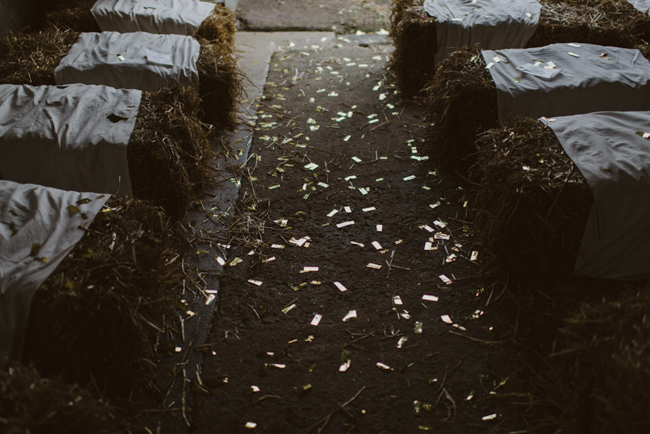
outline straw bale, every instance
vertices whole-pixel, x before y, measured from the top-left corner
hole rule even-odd
[[[214,156],[209,141],[214,131],[197,119],[201,102],[196,88],[170,84],[157,92],[144,92],[137,121],[129,143],[128,156],[130,171],[135,197],[149,200],[164,207],[173,218],[179,219],[185,215],[194,195],[209,186],[215,176],[209,160]],[[9,34],[0,40],[0,83],[42,85],[55,85],[53,72],[60,61],[77,39],[79,34],[70,30],[49,29],[38,33]],[[208,57],[213,60],[213,70],[205,75],[206,84],[201,88],[220,97],[226,92],[225,103],[220,105],[210,101],[204,100],[221,122],[217,123],[220,127],[233,127],[235,122],[234,106],[241,81],[231,55],[224,55],[227,61],[216,58],[217,49]],[[228,62],[226,69],[221,67]]]
[[[551,128],[534,119],[519,119],[502,127],[490,130],[481,135],[476,143],[478,150],[478,161],[472,169],[471,178],[476,182],[474,226],[478,242],[491,271],[507,271],[514,276],[520,275],[524,277],[571,273],[573,269],[593,200],[593,194],[583,175],[564,151]]]
[[[426,100],[428,121],[433,124],[428,131],[427,141],[441,170],[465,174],[474,161],[476,152],[474,142],[479,132],[498,126],[498,118],[496,86],[477,47],[464,47],[449,55],[440,65],[435,76],[423,91]]]
[[[199,121],[196,115],[199,109],[199,99],[195,88],[183,86],[169,85],[156,92],[144,92],[137,120],[127,148],[129,168],[135,198],[148,200],[163,207],[173,219],[180,219],[186,214],[192,200],[198,193],[208,187],[214,181],[214,170],[212,166],[212,159],[215,155],[210,146],[211,133],[206,125]]]
[[[80,433],[113,434],[118,432],[114,410],[104,401],[95,399],[87,390],[75,385],[66,384],[60,379],[43,379],[34,368],[13,364],[0,370],[0,432],[7,434],[57,434]]]
[[[390,35],[395,48],[387,65],[389,69],[395,76],[399,89],[407,96],[412,96],[420,91],[435,73],[436,66],[434,59],[437,43],[436,19],[428,15],[422,6],[425,0],[394,0],[394,4],[391,17],[391,30]]]
[[[24,359],[33,364],[43,375],[52,376],[61,375],[67,381],[85,385],[92,382],[112,396],[125,397],[149,379],[156,359],[155,344],[159,333],[163,330],[164,316],[171,308],[175,291],[179,286],[179,264],[174,261],[177,256],[174,251],[174,229],[170,220],[162,210],[145,201],[118,198],[113,196],[88,228],[81,240],[37,291],[33,299],[25,343]]]
[[[243,93],[243,84],[244,74],[238,67],[236,59],[228,48],[208,39],[198,38],[202,50],[197,63],[201,93],[201,109],[204,115],[202,120],[215,126],[216,130],[220,131],[225,129],[234,130],[237,124],[237,104]]]
[[[46,13],[46,17],[47,26],[65,30],[67,29],[79,32],[100,32],[101,30],[95,20],[90,10],[97,0],[64,0],[59,2],[57,6],[53,10]]]
[[[597,303],[584,304],[572,315],[567,318],[555,351],[547,360],[549,364],[548,370],[538,385],[538,392],[549,407],[543,423],[550,428],[549,432],[607,434],[615,432],[637,434],[650,432],[650,390],[647,386],[650,382],[650,348],[647,344],[650,340],[650,287],[642,290]]]
[[[16,33],[8,32],[0,38],[0,84],[27,84],[36,86],[43,85],[54,85],[54,70],[78,38],[79,33],[69,30],[62,30],[55,28],[50,28],[37,32],[22,32]]]
[[[579,42],[627,48],[632,48],[642,40],[650,37],[650,16],[637,10],[626,0],[586,0],[550,1],[543,1],[539,25],[535,33],[528,43],[528,47],[544,46],[555,43]],[[395,48],[388,66],[396,77],[397,83],[401,91],[408,96],[413,96],[419,92],[436,72],[434,57],[436,49],[436,19],[428,15],[421,6],[425,0],[394,0],[391,33]]]
[[[234,53],[234,42],[236,30],[236,16],[233,10],[218,2],[209,16],[200,26],[197,33],[197,37],[209,40],[213,43],[217,45],[230,54]]]

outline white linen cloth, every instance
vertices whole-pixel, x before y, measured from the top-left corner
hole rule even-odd
[[[196,63],[200,53],[200,45],[193,37],[178,35],[157,35],[141,32],[129,33],[104,32],[100,33],[82,33],[67,55],[62,59],[54,74],[58,85],[76,83],[104,85],[125,89],[138,89],[144,91],[157,91],[169,81],[182,84],[198,86],[199,78]]]
[[[600,278],[645,280],[650,279],[650,140],[642,137],[645,132],[650,139],[650,112],[602,112],[562,117],[544,122],[552,129],[566,152],[586,179],[594,194],[594,201],[584,233],[574,271],[576,275]]]
[[[523,48],[534,33],[539,21],[541,10],[540,2],[532,0],[426,0],[423,5],[426,12],[431,16],[436,18],[436,29],[437,45],[434,59],[437,64],[445,59],[447,55],[459,47],[478,43],[482,49]]]
[[[204,20],[214,11],[215,3],[196,0],[98,0],[91,9],[91,12],[102,31],[111,31],[123,33],[138,32],[146,32],[156,34],[174,34],[194,36]]]
[[[127,146],[134,128],[141,98],[141,91],[116,89],[104,86],[73,85],[60,87],[54,86],[0,85],[0,179],[36,184],[67,190],[132,195],[127,156]]]
[[[85,232],[78,225],[88,227],[110,196],[61,190],[30,184],[20,184],[9,181],[0,180],[0,365],[8,358],[19,359],[22,352],[24,337],[28,319],[31,301],[35,292],[79,241]],[[73,214],[67,207],[72,205],[81,211]],[[38,248],[34,244],[41,244]]]
[[[650,0],[628,0],[628,2],[632,4],[636,9],[647,14],[650,13]]]
[[[588,44],[571,44],[561,43],[536,48],[524,49],[484,50],[482,54],[496,85],[499,119],[504,121],[513,116],[530,117],[534,118],[580,114],[601,111],[641,111],[650,110],[650,63],[638,50]],[[560,72],[548,79],[521,70],[535,67],[555,69]]]

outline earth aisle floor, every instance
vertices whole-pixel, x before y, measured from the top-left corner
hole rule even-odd
[[[432,430],[447,433],[507,432],[528,427],[528,413],[507,403],[505,397],[526,396],[519,356],[502,343],[510,328],[497,320],[486,300],[492,289],[479,278],[467,222],[467,191],[437,175],[422,145],[425,129],[420,108],[412,104],[402,104],[383,74],[391,45],[355,43],[352,37],[339,37],[334,49],[314,45],[285,47],[274,55],[259,112],[250,155],[242,169],[243,178],[227,256],[217,258],[226,264],[216,314],[208,339],[213,354],[205,358],[201,374],[203,386],[191,432],[229,433],[246,432],[283,433],[313,432],[406,433]]]

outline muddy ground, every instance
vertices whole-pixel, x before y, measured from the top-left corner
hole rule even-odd
[[[259,111],[250,158],[246,164],[227,256],[220,297],[209,340],[213,354],[205,360],[201,376],[207,390],[198,397],[201,405],[193,422],[193,432],[244,432],[285,433],[328,432],[388,433],[430,431],[450,433],[514,432],[535,426],[534,407],[512,405],[512,401],[529,402],[529,388],[517,346],[512,345],[513,326],[494,310],[501,286],[480,277],[480,253],[471,241],[470,194],[460,180],[439,177],[422,142],[427,131],[421,108],[412,102],[402,102],[384,68],[392,46],[385,44],[360,44],[342,36],[334,48],[324,49],[317,45],[287,47],[274,55]]]

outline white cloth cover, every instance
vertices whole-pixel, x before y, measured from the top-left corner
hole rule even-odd
[[[127,158],[127,146],[135,124],[142,92],[135,90],[123,90],[102,86],[73,85],[62,87],[52,86],[0,85],[0,179],[23,183],[37,184],[67,190],[132,195],[132,189]]]
[[[650,110],[650,63],[638,50],[588,44],[554,44],[543,47],[526,49],[484,50],[482,54],[489,68],[497,89],[498,111],[500,120],[504,121],[513,116],[537,118],[542,117],[563,116],[601,111],[639,111]],[[556,75],[550,78],[543,78],[544,72],[551,72],[554,64]],[[525,72],[521,69],[534,72]]]
[[[650,112],[600,112],[588,114],[560,117],[546,124],[552,129],[566,152],[586,179],[594,194],[594,204],[590,213],[574,269],[576,275],[600,278],[645,280],[650,279],[650,203],[648,199],[650,190],[650,140],[642,137],[645,132],[650,138]]]
[[[426,12],[431,16],[436,18],[436,29],[437,45],[434,61],[438,63],[445,59],[447,55],[459,47],[478,43],[483,49],[523,48],[534,33],[536,29],[540,18],[541,6],[539,2],[535,0],[426,0],[423,5]]]
[[[210,14],[214,8],[216,4],[197,0],[98,0],[91,9],[91,12],[102,31],[111,31],[123,33],[138,32],[146,32],[156,34],[174,34],[194,36],[202,23]]]
[[[104,85],[125,89],[138,89],[144,91],[157,91],[169,81],[190,85],[198,85],[199,79],[196,63],[200,52],[200,45],[193,37],[178,35],[157,35],[141,32],[129,33],[104,32],[100,33],[82,33],[67,55],[62,59],[54,74],[58,85],[76,83]]]
[[[628,0],[629,4],[630,3],[638,10],[645,13],[650,13],[650,0]]]
[[[77,226],[83,225],[87,228],[110,196],[67,191],[29,184],[20,184],[9,181],[0,181],[0,365],[7,357],[18,359],[22,352],[23,342],[32,298],[35,292],[79,241],[85,232]],[[67,208],[72,205],[81,210],[74,214]],[[34,244],[40,244],[38,251],[32,249]]]

